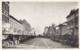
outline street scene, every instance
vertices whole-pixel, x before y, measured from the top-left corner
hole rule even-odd
[[[2,48],[6,48],[7,49],[12,48],[14,49],[19,48],[24,49],[22,48],[31,49],[46,49],[61,48],[79,48],[79,20],[78,22],[79,18],[79,11],[78,2],[13,2],[3,1],[2,4]]]
[[[67,46],[57,42],[53,41],[49,39],[43,38],[35,38],[33,39],[32,39],[28,41],[26,41],[18,45],[10,46],[13,48],[30,48],[34,49],[36,48],[39,49],[37,48],[41,49],[39,48],[43,49],[48,48],[46,49],[59,48],[73,48],[71,46]]]

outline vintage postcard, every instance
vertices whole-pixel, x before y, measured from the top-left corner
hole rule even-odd
[[[72,49],[76,48],[79,49],[79,3],[78,1],[74,1],[70,2],[68,1],[58,2],[60,1],[52,2],[48,2],[44,1],[43,3],[43,1],[39,2],[38,1],[34,2],[28,1],[30,2],[26,1],[28,2],[22,1],[24,2],[20,1],[3,1],[1,2],[2,8],[1,6],[2,11],[1,13],[2,17],[1,15],[2,20],[1,23],[2,21],[2,26],[1,31],[2,29],[2,35],[1,33],[2,37],[2,49],[54,49],[59,48],[57,49],[61,48],[60,49],[62,48],[67,49]]]

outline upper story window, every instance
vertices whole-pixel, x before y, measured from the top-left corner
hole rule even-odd
[[[9,18],[4,15],[2,15],[2,21],[6,22],[7,24],[9,22]]]

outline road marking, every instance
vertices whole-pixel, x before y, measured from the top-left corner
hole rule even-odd
[[[42,40],[41,40],[45,45],[48,49],[49,48],[47,44]]]

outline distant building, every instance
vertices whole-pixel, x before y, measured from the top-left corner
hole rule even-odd
[[[46,34],[49,38],[52,34],[52,29],[50,25],[48,28],[48,31],[46,28]]]
[[[36,36],[36,32],[34,28],[31,28],[31,32],[30,30],[29,35],[31,35]]]
[[[60,35],[60,31],[59,27],[55,27],[57,28],[56,31],[56,36],[59,36]]]
[[[58,27],[58,29],[57,29],[56,30],[56,36],[64,35],[67,34],[68,30],[67,32],[67,23],[65,22],[61,24],[60,24],[57,26],[56,27],[56,28]]]
[[[46,33],[47,35],[48,27],[45,27],[43,34],[45,37]]]
[[[56,29],[55,28],[54,24],[51,25],[53,26],[45,27],[44,31],[44,35],[51,36],[55,36]]]
[[[29,23],[25,20],[20,20],[20,21],[25,28],[26,33],[29,34],[30,30],[31,32],[31,27]]]
[[[79,21],[78,23],[79,17],[79,9],[74,10],[76,9],[74,9],[72,10],[71,11],[67,17],[66,16],[67,20],[68,27],[67,30],[68,28],[68,33],[71,35],[80,35],[77,33],[79,33],[78,29],[79,31]]]
[[[55,36],[56,34],[56,29],[54,24],[52,24],[51,28],[52,34],[50,35]]]
[[[63,25],[62,28],[62,34],[60,35],[64,35],[67,34],[68,30],[67,32],[67,25]]]

